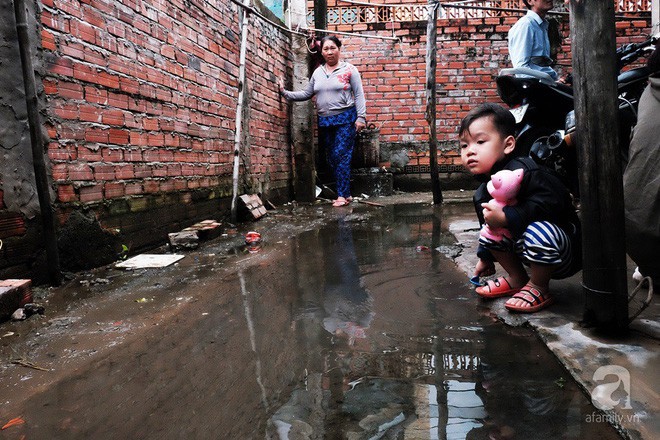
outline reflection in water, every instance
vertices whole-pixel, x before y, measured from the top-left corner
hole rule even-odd
[[[246,287],[245,278],[243,272],[239,271],[238,273],[243,301],[244,313],[246,320],[249,336],[252,351],[256,354],[255,367],[255,374],[257,383],[261,391],[261,398],[264,408],[268,408],[268,402],[266,392],[262,378],[262,367],[256,342],[256,334],[248,294]]]
[[[336,237],[330,253],[331,258],[326,260],[326,282],[324,288],[323,307],[326,314],[323,320],[323,326],[328,332],[337,336],[347,336],[349,345],[354,345],[356,339],[366,339],[366,332],[374,315],[371,309],[371,298],[368,292],[361,284],[360,270],[358,266],[350,224],[343,218],[339,218]]]
[[[0,418],[7,420],[20,415],[27,422],[0,434],[0,438],[97,439],[135,438],[164,440],[185,438],[272,439],[599,439],[619,438],[605,423],[588,423],[593,408],[551,356],[527,329],[510,329],[481,313],[480,301],[471,294],[466,278],[434,248],[453,244],[451,235],[442,231],[439,212],[431,207],[411,206],[380,208],[374,218],[361,217],[358,209],[328,228],[312,229],[277,248],[253,256],[246,251],[240,265],[205,269],[196,266],[180,267],[166,289],[160,285],[169,278],[136,276],[123,286],[137,289],[128,301],[157,292],[176,306],[152,309],[160,316],[116,345],[90,356],[106,342],[117,341],[110,333],[96,338],[99,323],[84,317],[60,332],[65,337],[38,342],[27,351],[30,355],[60,347],[80,353],[59,363],[61,371],[35,372],[10,388],[18,395],[22,383],[28,395],[19,403],[2,403]],[[122,313],[112,309],[102,314],[113,323]],[[55,382],[41,388],[38,374]],[[417,253],[418,245],[430,250]]]
[[[479,313],[478,302],[471,298],[465,299],[466,283],[437,252],[416,253],[417,245],[436,247],[449,241],[442,231],[438,210],[400,206],[380,224],[356,228],[349,218],[340,219],[336,226],[304,238],[307,249],[315,249],[322,269],[319,279],[323,285],[312,283],[302,295],[308,298],[298,316],[306,331],[306,345],[317,327],[318,354],[310,349],[305,387],[295,390],[270,420],[276,428],[271,437],[282,439],[310,438],[343,439],[483,439],[616,438],[601,426],[587,426],[582,415],[590,411],[588,403],[572,383],[563,381],[564,371],[528,330],[510,329]],[[301,261],[308,261],[309,255],[298,255]]]

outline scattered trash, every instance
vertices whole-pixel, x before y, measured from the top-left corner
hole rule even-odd
[[[168,238],[170,247],[172,251],[187,249],[196,249],[199,245],[199,237],[197,231],[189,230],[184,230],[182,231],[168,234]]]
[[[25,367],[35,369],[41,371],[50,371],[50,370],[37,365],[30,361],[26,360],[22,358],[18,358],[16,359],[12,359],[10,363],[15,364]]]
[[[176,254],[141,254],[119,263],[114,266],[117,268],[131,269],[148,268],[159,268],[168,266],[184,258],[184,255]]]
[[[145,303],[153,300],[149,299],[148,299],[144,297],[143,297],[139,299],[134,300],[136,301],[134,302],[141,303]]]
[[[249,232],[245,234],[245,243],[249,245],[252,244],[256,243],[261,241],[261,234],[255,231],[249,231]]]
[[[378,203],[368,201],[360,199],[358,199],[358,202],[364,204],[366,204],[372,206],[380,207],[384,207],[385,205]]]
[[[43,315],[45,312],[45,307],[35,303],[26,303],[23,308],[28,317],[29,317],[35,314]]]
[[[202,316],[206,316],[210,314],[208,312],[204,312],[203,311]]]
[[[262,240],[261,234],[255,231],[250,231],[244,236],[246,247],[249,253],[254,253],[259,252],[261,248]]]
[[[15,335],[15,333],[13,332],[8,332],[3,335],[1,336],[3,337],[7,337]]]
[[[424,252],[429,251],[429,247],[427,246],[420,245],[416,247],[416,251],[419,252]]]
[[[106,278],[97,278],[93,280],[82,280],[81,279],[80,284],[86,286],[100,284],[106,285],[110,283],[110,280]]]
[[[480,283],[480,277],[478,276],[474,276],[469,279],[469,280],[473,285],[478,286],[480,287],[484,285],[481,281]]]
[[[242,195],[238,197],[239,202],[239,210],[242,217],[247,218],[251,218],[252,220],[256,220],[267,214],[267,211],[258,195],[253,194],[251,195]]]
[[[13,426],[24,424],[25,422],[22,418],[18,417],[8,421],[5,425],[0,428],[2,430],[4,430]]]
[[[21,321],[27,319],[27,316],[24,309],[22,308],[17,308],[19,309],[15,310],[11,316],[12,321]]]
[[[210,240],[216,238],[221,235],[222,231],[222,224],[215,220],[209,219],[197,223],[187,228],[183,229],[182,233],[183,232],[195,232],[199,240],[203,241]]]
[[[31,280],[27,279],[7,279],[3,280],[0,280],[0,320],[11,318],[13,312],[22,307],[26,304],[32,302]]]

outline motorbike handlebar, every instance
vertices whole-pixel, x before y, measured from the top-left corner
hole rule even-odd
[[[617,61],[617,67],[619,71],[625,66],[635,61],[646,51],[655,45],[660,39],[660,34],[657,34],[650,37],[646,40],[640,43],[630,43],[617,48],[616,52],[618,60]]]

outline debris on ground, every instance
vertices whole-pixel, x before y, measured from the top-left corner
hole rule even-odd
[[[196,249],[199,245],[199,239],[198,235],[196,231],[188,230],[185,230],[177,232],[168,234],[168,238],[171,251],[188,250],[192,250]]]
[[[32,302],[31,280],[27,279],[7,279],[5,280],[0,280],[0,320],[8,318],[13,314],[15,310],[22,307],[26,304]]]
[[[110,283],[110,280],[106,278],[96,278],[93,280],[82,280],[81,279],[80,284],[84,286],[97,285],[106,285]]]
[[[1,430],[4,430],[13,426],[24,424],[25,422],[22,418],[18,417],[8,421],[5,425],[2,426]]]
[[[219,237],[222,233],[222,223],[215,220],[204,220],[182,230],[185,231],[191,231],[196,233],[200,241],[204,241],[213,239]]]
[[[168,234],[169,244],[172,251],[175,251],[185,249],[196,249],[199,245],[200,241],[207,241],[219,237],[222,233],[222,224],[215,220],[204,220],[186,228],[181,231]]]
[[[238,197],[239,203],[239,210],[242,217],[254,220],[256,220],[262,217],[267,214],[267,211],[258,195],[254,194],[249,195],[245,194]]]
[[[184,255],[176,254],[141,254],[119,263],[114,266],[117,268],[130,269],[153,268],[159,268],[168,266],[184,258]]]
[[[13,364],[19,365],[24,367],[29,368],[35,369],[41,371],[50,371],[49,369],[39,366],[30,361],[26,360],[22,358],[18,358],[16,359],[12,359],[11,362]]]
[[[12,313],[11,318],[14,321],[21,321],[27,319],[27,316],[23,308],[18,308]]]

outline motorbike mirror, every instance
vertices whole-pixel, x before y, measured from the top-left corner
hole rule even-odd
[[[530,62],[538,66],[545,67],[554,66],[555,62],[552,58],[544,56],[533,56],[531,57],[530,58]]]

